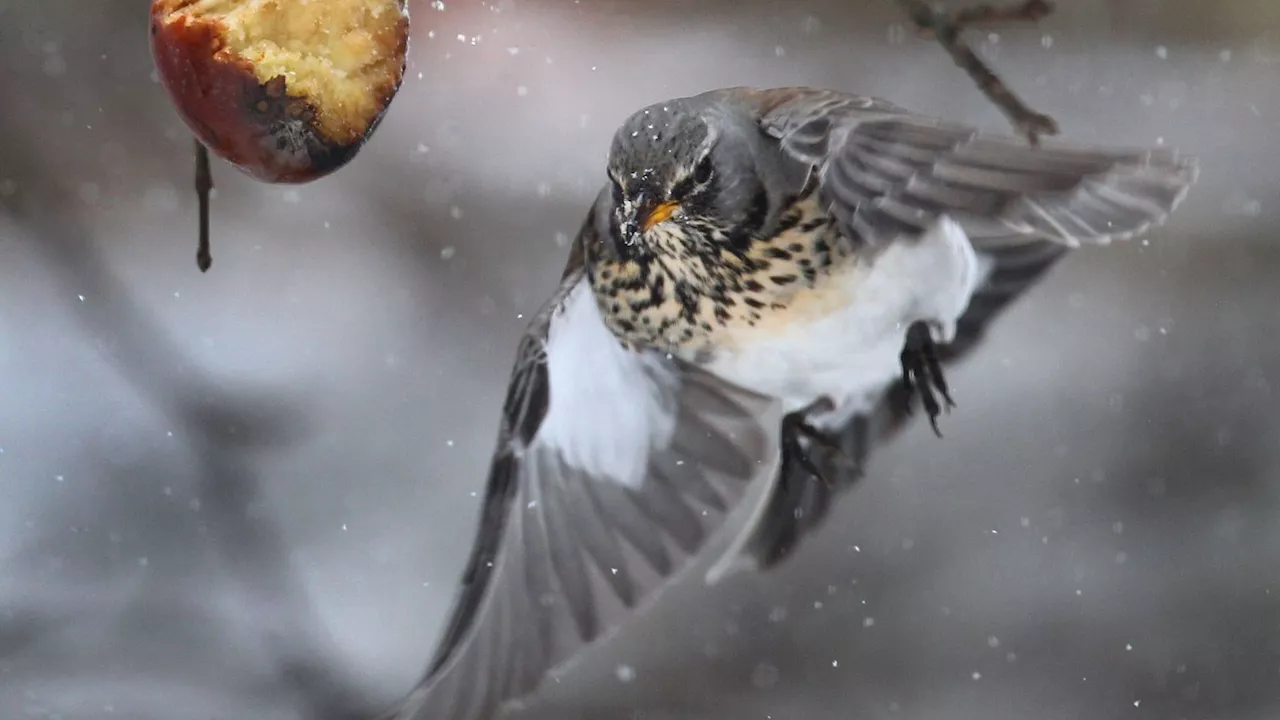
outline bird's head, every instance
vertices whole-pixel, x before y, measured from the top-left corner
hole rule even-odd
[[[753,205],[761,202],[761,189],[752,159],[753,147],[722,111],[696,97],[659,103],[637,111],[620,126],[612,142],[607,169],[612,197],[609,227],[620,253],[627,255],[651,245],[659,239],[673,237],[710,242],[712,238],[728,237],[747,220]],[[758,132],[752,122],[749,132]]]

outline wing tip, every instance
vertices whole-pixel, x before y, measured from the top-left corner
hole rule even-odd
[[[1157,212],[1150,215],[1146,222],[1126,231],[1101,236],[1096,243],[1103,245],[1131,240],[1165,225],[1173,214],[1185,200],[1198,180],[1200,172],[1199,158],[1194,155],[1180,153],[1175,147],[1170,151],[1170,162],[1158,168],[1149,166],[1157,172],[1151,180],[1175,189],[1167,204]]]
[[[1060,206],[1031,197],[1023,197],[1019,203],[1025,215],[1018,221],[1006,223],[1007,227],[1023,234],[1031,235],[1075,249],[1087,244],[1104,246],[1134,239],[1164,225],[1183,202],[1199,178],[1200,165],[1198,156],[1181,153],[1175,148],[1154,148],[1127,162],[1120,162],[1105,171],[1086,179],[1076,190],[1077,195]],[[1077,211],[1090,203],[1110,205],[1111,218],[1107,218],[1105,226],[1089,225]]]

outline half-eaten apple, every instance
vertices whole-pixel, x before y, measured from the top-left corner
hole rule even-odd
[[[179,113],[198,139],[217,155],[259,180],[275,183],[303,183],[325,176],[348,163],[376,128],[400,86],[405,69],[409,31],[407,0],[153,0],[151,4],[150,43],[157,70]]]

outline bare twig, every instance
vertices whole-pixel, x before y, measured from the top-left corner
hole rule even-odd
[[[955,14],[955,22],[961,27],[980,26],[1008,23],[1035,23],[1049,16],[1055,8],[1049,0],[1028,0],[1020,5],[1000,7],[983,4],[962,10]]]
[[[1018,5],[998,7],[984,4],[953,13],[942,10],[934,10],[923,0],[899,0],[916,27],[932,35],[951,56],[955,63],[973,79],[979,90],[994,103],[1031,145],[1038,145],[1040,135],[1056,135],[1059,131],[1057,123],[1052,117],[1032,110],[1019,98],[1006,85],[967,44],[961,36],[963,30],[975,26],[1035,22],[1052,13],[1053,5],[1047,0],[1026,0]]]
[[[209,218],[210,214],[209,204],[211,191],[213,187],[208,150],[197,138],[194,142],[195,147],[196,167],[195,187],[199,203],[199,222],[197,258],[197,266],[203,273],[211,267],[212,261],[210,246]]]
[[[959,30],[974,28],[988,29],[1001,26],[1034,23],[1038,22],[1052,13],[1055,7],[1047,0],[1029,0],[1018,5],[1004,6],[995,6],[987,4],[978,5],[962,9],[952,14],[951,20]],[[933,27],[917,27],[921,36],[930,38],[934,36]]]

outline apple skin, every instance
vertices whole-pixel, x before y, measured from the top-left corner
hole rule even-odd
[[[260,82],[251,61],[228,49],[220,20],[192,17],[172,12],[186,4],[183,0],[152,0],[149,40],[161,84],[168,92],[178,113],[195,136],[214,153],[254,179],[269,183],[300,184],[329,175],[351,161],[378,126],[403,81],[408,45],[408,15],[406,9],[395,26],[394,36],[381,38],[400,59],[398,68],[380,84],[366,88],[375,98],[376,113],[355,124],[347,133],[326,133],[316,119],[321,110],[311,98],[290,94],[284,74]]]

